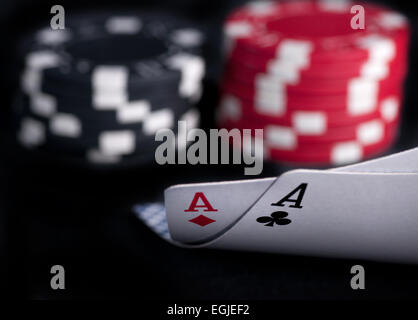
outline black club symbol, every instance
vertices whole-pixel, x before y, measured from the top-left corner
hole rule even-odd
[[[291,219],[284,218],[288,216],[288,213],[283,211],[277,211],[270,214],[272,215],[269,216],[263,216],[256,219],[257,222],[261,223],[265,223],[265,226],[273,227],[275,225],[273,224],[282,225],[286,225],[291,223]]]

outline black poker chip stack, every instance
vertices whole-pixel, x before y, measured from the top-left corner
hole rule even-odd
[[[99,167],[145,164],[154,161],[156,147],[162,142],[155,141],[155,135],[159,129],[170,129],[176,134],[179,121],[185,120],[189,129],[199,124],[199,113],[195,107],[202,93],[202,81],[205,75],[205,65],[202,53],[205,42],[203,31],[190,21],[166,14],[145,12],[130,14],[110,12],[93,13],[89,12],[66,17],[66,29],[54,30],[49,27],[40,28],[23,38],[18,49],[23,69],[20,90],[14,105],[17,141],[25,148],[51,158],[64,158]]]

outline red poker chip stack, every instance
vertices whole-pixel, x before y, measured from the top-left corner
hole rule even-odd
[[[273,2],[259,1],[248,4],[236,10],[227,18],[224,28],[226,59],[225,70],[221,85],[221,98],[218,110],[218,125],[223,128],[254,129],[264,129],[264,146],[267,156],[274,161],[320,165],[338,165],[358,161],[381,153],[390,147],[396,138],[400,119],[403,83],[406,74],[409,37],[409,26],[405,17],[386,8],[363,3],[365,22],[365,29],[355,29],[350,25],[354,15],[350,9],[355,5],[347,1],[313,1]]]

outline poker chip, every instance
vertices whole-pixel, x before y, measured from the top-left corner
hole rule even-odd
[[[127,163],[140,164],[153,161],[155,149],[161,142],[154,141],[157,131],[163,129],[177,130],[178,121],[187,121],[189,128],[197,126],[199,121],[199,113],[196,108],[202,92],[202,81],[205,75],[205,64],[202,54],[205,44],[203,29],[186,19],[156,12],[133,12],[125,13],[104,11],[74,14],[66,17],[66,30],[53,30],[48,27],[41,27],[22,38],[18,50],[23,70],[21,77],[21,87],[14,106],[17,141],[25,148],[56,158],[61,157],[85,164],[119,166]]]
[[[219,127],[231,129],[263,129],[266,155],[271,160],[293,164],[338,165],[362,160],[387,150],[396,139],[399,126],[403,96],[403,84],[407,71],[410,28],[407,19],[397,12],[377,5],[361,4],[365,12],[365,29],[352,29],[350,22],[353,15],[349,9],[355,4],[348,1],[335,2],[318,0],[291,2],[259,1],[251,2],[233,11],[227,18],[224,25],[224,71],[220,86],[220,101],[217,112],[217,122]],[[252,149],[242,144],[243,151]]]

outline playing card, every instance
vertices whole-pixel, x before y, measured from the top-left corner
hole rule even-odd
[[[289,171],[277,178],[259,179],[242,181],[181,185],[168,188],[165,192],[165,212],[163,205],[158,207],[158,214],[153,216],[154,220],[161,221],[161,217],[166,216],[168,225],[164,221],[163,227],[151,228],[158,234],[170,234],[166,239],[180,246],[244,250],[335,257],[340,257],[403,262],[418,262],[418,202],[416,196],[418,181],[418,148],[387,157],[355,165],[329,170],[299,170]],[[137,215],[145,211],[136,208]]]
[[[387,172],[400,173],[414,173],[418,172],[418,148],[414,148],[406,151],[401,152],[384,157],[367,161],[352,165],[331,169],[332,171],[349,172],[379,172],[383,173]]]
[[[262,179],[216,183],[193,184],[176,186],[168,188],[165,192],[165,200],[168,226],[171,237],[175,240],[182,243],[200,243],[210,241],[226,231],[268,190],[271,185],[275,182],[276,178],[269,178],[267,179]]]
[[[255,205],[250,208],[236,224],[226,232],[205,246],[215,248],[258,251],[321,256],[355,258],[404,262],[418,262],[418,201],[416,196],[418,181],[418,174],[385,174],[343,173],[299,170],[286,173],[280,177]],[[288,197],[294,189],[299,191]]]

